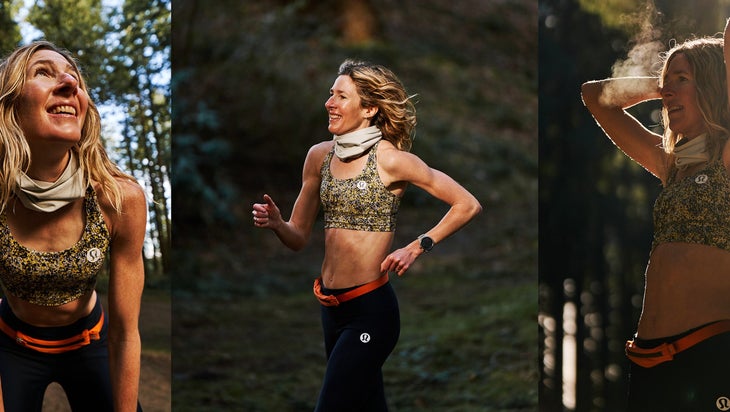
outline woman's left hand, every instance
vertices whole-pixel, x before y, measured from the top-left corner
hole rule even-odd
[[[395,272],[400,276],[404,274],[408,270],[415,260],[423,251],[418,245],[415,249],[412,244],[396,250],[387,256],[386,257],[381,264],[381,273]]]

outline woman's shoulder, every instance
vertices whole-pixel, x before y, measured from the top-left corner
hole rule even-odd
[[[386,169],[393,167],[397,167],[404,164],[403,162],[411,161],[419,158],[410,152],[398,149],[394,144],[389,141],[383,139],[378,143],[377,152],[378,164],[382,167]]]
[[[130,178],[121,176],[114,176],[113,181],[119,190],[120,198],[120,204],[123,214],[130,209],[134,210],[139,209],[140,205],[144,205],[146,211],[146,196],[144,190],[140,184]],[[99,204],[103,211],[110,216],[116,213],[116,207],[115,197],[110,188],[103,185],[99,182],[93,182],[92,185],[96,193]]]
[[[307,154],[307,160],[319,162],[323,161],[326,155],[333,150],[334,144],[334,140],[329,140],[320,142],[311,146]]]
[[[326,154],[327,152],[331,151],[334,146],[334,140],[325,140],[327,141],[322,141],[311,146],[309,152],[322,153]]]

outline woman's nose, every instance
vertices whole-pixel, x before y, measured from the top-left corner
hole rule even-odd
[[[674,91],[670,84],[665,84],[661,86],[660,90],[660,94],[662,97],[671,95],[675,92]]]
[[[75,94],[77,91],[79,82],[76,77],[68,73],[63,72],[59,76],[58,90],[62,92]]]

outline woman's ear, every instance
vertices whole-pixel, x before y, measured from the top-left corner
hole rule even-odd
[[[378,111],[378,107],[376,106],[371,106],[373,107],[368,107],[364,108],[364,117],[370,120],[376,115]]]

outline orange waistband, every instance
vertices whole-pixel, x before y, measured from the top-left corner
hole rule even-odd
[[[316,279],[315,278],[313,289],[314,294],[323,306],[337,306],[340,304],[358,297],[370,292],[378,288],[388,282],[389,278],[388,274],[386,274],[373,281],[369,282],[349,291],[335,295],[324,295],[321,291],[322,286],[321,277]]]
[[[34,338],[13,329],[0,317],[0,330],[13,339],[20,345],[39,352],[53,354],[57,354],[66,352],[77,349],[90,344],[92,340],[99,340],[104,321],[104,314],[102,311],[99,321],[90,329],[86,329],[77,335],[66,339],[58,340],[46,340]]]
[[[636,345],[633,339],[626,342],[625,351],[628,358],[639,366],[649,368],[673,359],[674,355],[686,350],[703,341],[719,334],[730,332],[730,320],[724,320],[715,322],[700,328],[693,332],[670,343],[664,343],[656,347],[648,349],[641,348]]]

